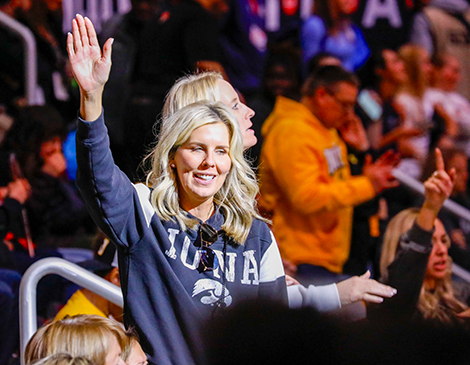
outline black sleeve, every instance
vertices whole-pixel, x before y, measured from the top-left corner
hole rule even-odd
[[[12,230],[12,223],[20,221],[22,218],[22,211],[23,205],[16,200],[10,198],[6,198],[3,203],[0,207],[0,237],[2,242],[8,232]]]
[[[380,304],[370,304],[367,308],[367,315],[369,320],[384,323],[392,323],[398,321],[409,321],[416,312],[417,305],[421,289],[425,275],[429,256],[432,250],[432,237],[433,231],[428,231],[424,230],[418,225],[415,222],[413,226],[400,240],[395,259],[388,267],[388,272],[383,282],[397,289],[397,294],[393,297],[389,299],[384,299],[384,302]]]

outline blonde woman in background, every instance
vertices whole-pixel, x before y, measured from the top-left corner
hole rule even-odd
[[[394,321],[401,320],[428,321],[439,326],[444,325],[464,325],[467,329],[470,324],[468,306],[465,302],[457,297],[451,281],[452,262],[448,254],[450,240],[441,222],[437,217],[438,213],[446,199],[450,196],[453,187],[452,178],[454,171],[449,175],[445,170],[441,152],[437,148],[436,153],[436,163],[437,169],[425,183],[425,200],[421,209],[411,208],[403,211],[396,215],[390,222],[385,233],[380,264],[382,276],[381,281],[393,286],[398,289],[398,293],[394,298],[387,300],[380,306],[369,306],[368,317],[373,320],[389,320]]]
[[[424,133],[416,137],[410,138],[405,137],[398,140],[398,149],[402,157],[402,161],[397,168],[416,179],[420,179],[424,162],[431,148],[441,145],[445,145],[447,136],[453,137],[457,131],[456,124],[440,104],[434,104],[427,96],[430,80],[432,68],[428,53],[422,48],[418,46],[408,44],[401,47],[398,52],[400,58],[404,61],[407,78],[407,82],[403,85],[402,89],[396,96],[396,103],[401,107],[403,116],[403,126],[407,128],[413,128],[421,131]],[[436,127],[435,122],[436,117],[442,119],[445,125],[445,131],[438,141],[431,141],[431,132]],[[431,146],[431,142],[435,145]]]

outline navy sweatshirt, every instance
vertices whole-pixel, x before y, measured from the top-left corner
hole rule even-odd
[[[287,295],[283,267],[276,242],[268,226],[263,221],[254,221],[244,246],[226,245],[226,266],[223,259],[224,240],[221,236],[211,247],[217,253],[220,263],[219,269],[200,274],[197,270],[201,251],[193,244],[197,236],[197,230],[182,231],[176,221],[164,222],[156,214],[150,202],[150,189],[143,184],[132,184],[114,163],[109,147],[109,139],[102,114],[95,122],[87,122],[80,120],[77,134],[78,186],[96,223],[118,247],[121,284],[124,298],[124,319],[127,326],[134,326],[140,337],[142,347],[149,357],[149,362],[155,364],[194,364],[203,363],[202,342],[198,332],[200,325],[211,317],[216,309],[215,303],[222,295],[223,267],[226,277],[225,304],[229,307],[249,298],[269,298],[287,303]],[[224,220],[222,213],[215,213],[206,223],[219,230]]]

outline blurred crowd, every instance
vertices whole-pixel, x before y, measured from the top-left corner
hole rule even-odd
[[[113,37],[112,68],[102,99],[115,164],[134,182],[142,181],[148,167],[141,163],[158,135],[166,95],[178,78],[196,72],[215,71],[233,86],[242,102],[250,107],[246,118],[258,141],[244,153],[255,168],[261,185],[258,210],[272,221],[272,229],[280,248],[285,271],[305,286],[329,284],[370,271],[372,278],[388,282],[387,269],[394,259],[403,235],[411,231],[417,212],[409,219],[399,215],[428,201],[394,179],[394,169],[424,183],[435,176],[436,167],[454,180],[449,199],[470,210],[468,179],[470,146],[470,5],[466,0],[352,0],[280,1],[273,12],[273,2],[265,0],[130,0],[128,11],[111,14],[100,22],[99,43]],[[31,30],[36,43],[37,86],[31,100],[26,97],[24,42],[0,21],[0,303],[0,364],[7,364],[18,351],[18,291],[20,279],[30,265],[44,257],[67,257],[67,249],[82,248],[90,250],[90,260],[79,264],[115,284],[120,286],[114,247],[97,228],[75,185],[76,173],[75,138],[80,97],[67,57],[64,15],[66,0],[0,0],[0,12]],[[83,312],[75,310],[87,300],[100,310],[96,315],[122,320],[122,310],[85,289],[79,290],[64,279],[51,275],[40,282],[38,290],[39,324]],[[470,222],[441,207],[435,231],[442,235],[429,257],[436,259],[435,269],[450,277],[451,261],[470,271]],[[461,282],[452,290],[450,282],[426,288],[420,278],[417,305],[423,317],[454,323],[436,308],[443,306],[464,313],[470,304],[470,291]],[[123,352],[131,348],[133,335],[125,332],[118,341]],[[395,222],[393,244],[383,235],[394,216],[402,219]],[[77,360],[56,357],[49,364],[86,364]],[[302,313],[320,326],[338,326],[321,321],[310,313]],[[341,330],[331,340],[341,344],[348,330]],[[75,299],[75,308],[61,315],[63,305],[72,306]],[[300,319],[273,307],[295,323]],[[212,363],[222,361],[214,349]],[[263,337],[269,334],[258,328],[252,330]],[[360,334],[372,343],[368,330]],[[399,329],[388,329],[393,339]],[[95,359],[89,364],[102,364],[104,360]],[[215,332],[223,338],[222,326]],[[392,310],[383,315],[397,315]]]

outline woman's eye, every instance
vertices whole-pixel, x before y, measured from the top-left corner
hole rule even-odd
[[[442,238],[442,242],[447,246],[450,246],[451,240],[449,236],[447,235],[446,235]]]
[[[219,149],[215,151],[219,154],[227,154],[227,151],[224,149]]]
[[[232,108],[232,109],[237,110],[238,110],[239,104],[240,103],[235,103]]]

